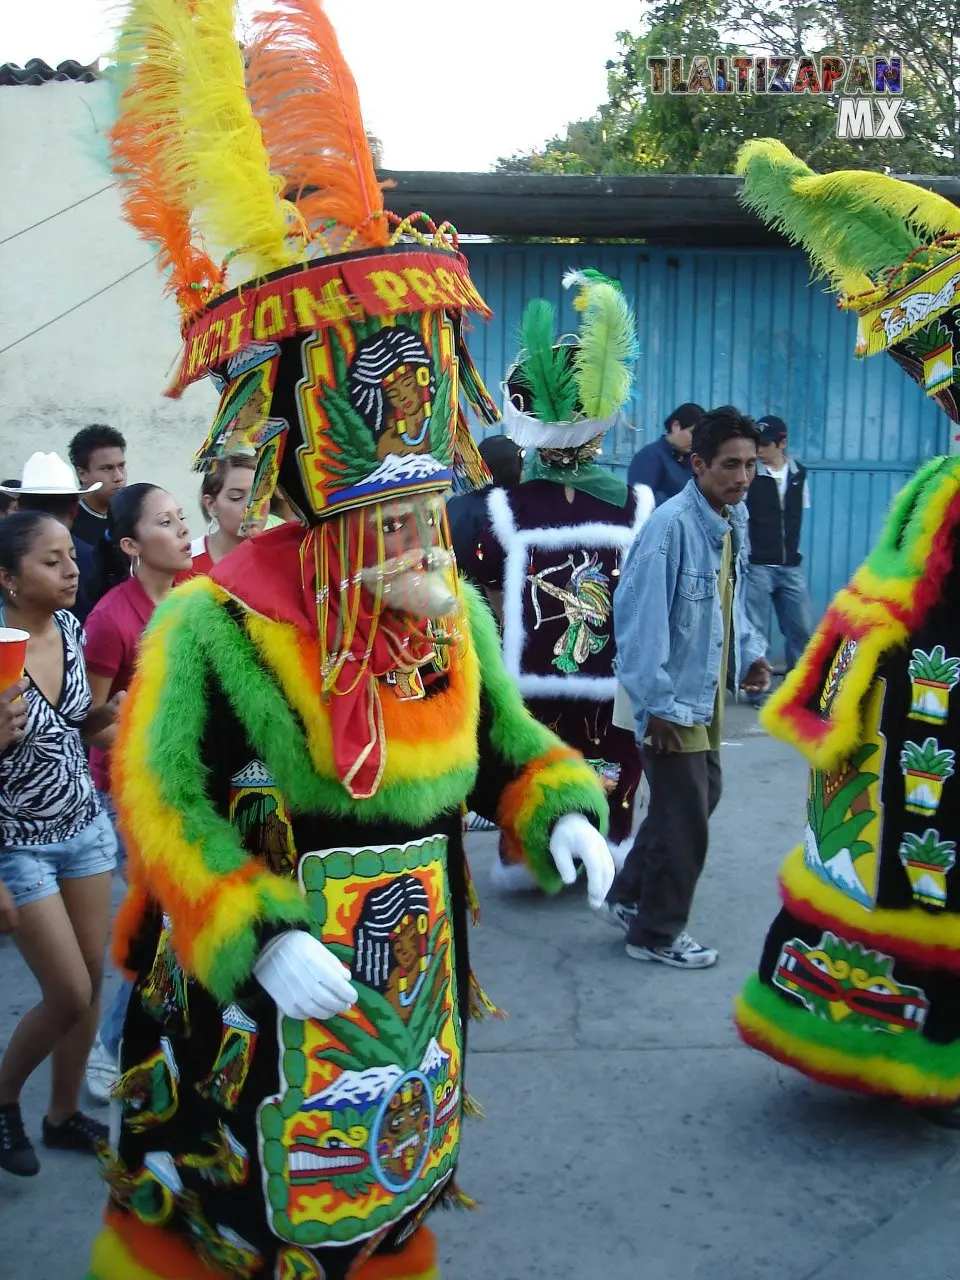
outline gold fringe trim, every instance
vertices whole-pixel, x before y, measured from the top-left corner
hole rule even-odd
[[[480,985],[472,971],[471,971],[469,984],[470,996],[470,1016],[472,1020],[480,1022],[485,1020],[488,1016],[503,1020],[507,1020],[508,1014],[493,1003]]]
[[[465,1096],[462,1110],[464,1115],[472,1119],[485,1120],[486,1116],[484,1108],[474,1096],[468,1092]]]
[[[481,1206],[479,1202],[465,1193],[455,1182],[451,1182],[440,1201],[443,1207],[451,1208],[468,1211],[477,1211]]]
[[[464,868],[467,904],[473,926],[479,926],[481,919],[481,911],[479,898],[469,862],[464,852]]]

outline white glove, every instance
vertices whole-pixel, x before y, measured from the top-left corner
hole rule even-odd
[[[357,991],[351,984],[349,970],[317,939],[305,931],[291,930],[270,941],[261,953],[254,965],[253,975],[275,1002],[284,1016],[301,1020],[313,1019],[324,1020],[346,1012],[357,1002]]]
[[[556,823],[551,834],[549,848],[557,870],[566,885],[574,884],[576,877],[574,859],[581,861],[586,871],[589,902],[594,906],[600,906],[606,898],[615,877],[615,866],[605,839],[582,813],[571,813],[563,816]]]

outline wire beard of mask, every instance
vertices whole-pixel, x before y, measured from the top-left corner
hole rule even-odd
[[[315,584],[323,693],[347,694],[369,673],[380,676],[387,670],[413,671],[432,658],[441,670],[459,662],[463,638],[455,622],[463,608],[444,502],[439,497],[422,495],[412,499],[390,499],[332,517],[311,528],[300,551],[305,585],[310,577]]]
[[[368,514],[368,523],[379,529],[384,539],[384,557],[364,566],[361,579],[369,592],[382,593],[383,609],[412,618],[437,620],[456,615],[461,610],[455,558],[450,541],[445,505],[439,498],[428,497],[419,501],[400,499],[381,504]]]
[[[544,465],[555,468],[566,469],[574,472],[582,465],[587,465],[595,462],[602,452],[603,435],[599,435],[581,446],[565,448],[559,447],[541,448],[536,451]]]

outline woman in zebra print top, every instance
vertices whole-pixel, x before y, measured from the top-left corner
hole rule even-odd
[[[81,626],[69,611],[76,597],[78,574],[70,531],[50,516],[30,511],[0,521],[0,621],[28,632],[24,730],[0,754],[0,875],[17,908],[13,938],[41,988],[41,1001],[17,1024],[0,1064],[0,1167],[22,1176],[36,1173],[40,1165],[23,1125],[18,1098],[27,1079],[48,1055],[53,1055],[51,1099],[41,1132],[46,1146],[92,1151],[106,1137],[108,1128],[79,1111],[79,1097],[87,1054],[95,1033],[109,918],[111,872],[115,864],[116,841],[109,821],[101,809],[83,749],[83,739],[102,731],[112,720],[116,708],[108,706],[91,716],[91,695],[83,659]]]

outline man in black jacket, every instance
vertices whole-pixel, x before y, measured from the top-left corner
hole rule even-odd
[[[699,404],[688,402],[677,407],[664,421],[664,435],[638,452],[631,461],[626,482],[631,490],[639,483],[651,487],[657,507],[678,494],[693,476],[690,461],[693,432],[705,412]]]
[[[785,656],[788,669],[794,665],[808,642],[811,631],[811,608],[799,546],[803,513],[810,506],[806,467],[786,455],[787,427],[781,418],[769,414],[756,423],[761,431],[756,475],[747,493],[746,501],[749,515],[750,558],[747,587],[747,607],[754,624],[766,635],[772,603],[785,644]]]

